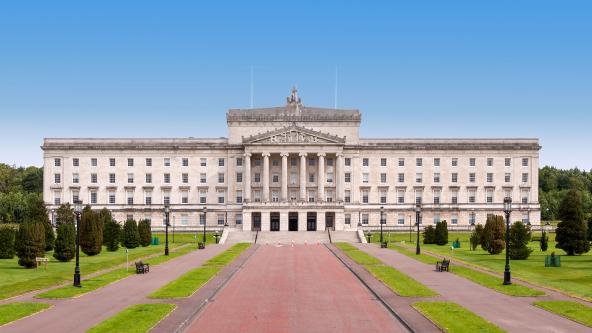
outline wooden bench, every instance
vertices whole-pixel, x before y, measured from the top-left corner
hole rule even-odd
[[[146,263],[146,264],[141,261],[137,262],[135,262],[136,270],[136,274],[141,274],[148,273],[149,271],[149,264]]]
[[[450,260],[443,259],[443,261],[438,261],[436,264],[436,270],[440,272],[447,271],[449,271],[449,268]]]
[[[47,269],[47,265],[49,261],[49,258],[45,257],[36,257],[35,259],[36,263],[36,267],[37,269],[42,262],[44,264],[44,268]]]

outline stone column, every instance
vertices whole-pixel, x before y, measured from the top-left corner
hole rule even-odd
[[[269,161],[270,153],[266,153],[268,152],[262,154],[263,158],[263,202],[268,202],[270,201],[269,180],[269,167],[270,169]]]
[[[251,154],[249,153],[245,153],[244,156],[245,156],[244,167],[244,192],[243,194],[244,202],[250,202],[251,198],[251,158],[250,160]]]
[[[302,201],[306,201],[306,161],[307,153],[301,153],[299,154],[300,158],[300,200]]]
[[[319,153],[317,154],[318,158],[318,175],[317,179],[318,189],[318,197],[317,201],[321,202],[325,200],[325,192],[324,188],[325,182],[325,159],[324,159],[326,155],[325,153]]]
[[[336,156],[336,162],[335,166],[334,179],[336,186],[336,201],[341,202],[344,200],[343,189],[343,184],[344,178],[342,174],[343,168],[343,154],[339,152]]]
[[[282,169],[281,190],[281,200],[285,202],[288,201],[288,165],[287,167],[288,161],[288,153],[283,152],[279,155],[282,157]]]

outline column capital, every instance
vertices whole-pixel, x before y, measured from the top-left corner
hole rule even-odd
[[[325,157],[326,155],[326,153],[322,152],[317,153],[317,156],[320,157]]]
[[[280,155],[282,157],[288,157],[289,155],[289,153],[287,152],[281,152]]]
[[[336,157],[340,158],[344,157],[344,154],[341,152],[337,152],[336,155]]]
[[[264,157],[270,157],[270,153],[268,152],[263,152],[262,155]]]
[[[243,156],[249,158],[253,155],[250,153],[244,153]]]
[[[299,155],[301,157],[307,157],[308,153],[304,152],[300,152]]]

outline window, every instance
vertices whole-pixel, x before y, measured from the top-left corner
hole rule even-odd
[[[317,161],[313,158],[309,158],[308,161],[308,165],[311,166],[315,166],[316,162]]]
[[[470,158],[469,161],[469,166],[474,167],[476,166],[476,159],[474,158]]]
[[[241,172],[237,172],[236,175],[236,182],[238,183],[242,183],[243,179],[243,173]]]
[[[224,173],[218,173],[218,183],[224,183]]]
[[[126,220],[134,220],[134,215],[132,214],[127,214],[126,216]]]
[[[504,198],[510,198],[511,200],[512,196],[512,191],[510,190],[505,190],[504,193]]]
[[[433,195],[433,203],[436,204],[440,204],[440,202],[441,190],[434,190]]]
[[[74,203],[79,201],[79,191],[73,191],[72,194],[72,202]]]
[[[398,173],[398,182],[400,183],[404,183],[405,179],[405,174],[403,173]]]
[[[54,183],[56,184],[60,184],[61,182],[61,174],[57,173],[55,173],[54,176]]]
[[[59,158],[55,158],[54,161],[54,166],[59,167],[61,166],[61,159]]]
[[[152,203],[152,191],[146,191],[145,194],[145,204],[147,205],[151,205]]]
[[[152,158],[146,158],[145,161],[145,166],[150,167],[152,166]]]
[[[310,173],[309,175],[309,179],[308,181],[312,183],[315,182],[315,175],[314,173]]]
[[[298,193],[299,192],[291,190],[289,196],[290,194],[290,200],[293,201],[297,200],[298,196]]]
[[[225,163],[225,159],[223,158],[219,158],[218,161],[218,166],[220,167],[224,167]]]
[[[261,166],[261,160],[260,158],[256,158],[255,160],[254,158],[254,165],[257,166]]]
[[[344,161],[345,166],[351,166],[351,158],[345,158]]]
[[[527,167],[529,165],[529,161],[528,158],[522,158],[522,165],[523,167]]]
[[[116,165],[115,158],[111,158],[110,157],[109,162],[110,167],[115,167]]]
[[[528,204],[529,197],[529,193],[528,190],[522,190],[521,193],[521,200],[522,204]]]
[[[94,184],[96,184],[98,182],[97,179],[97,174],[95,173],[91,173],[90,178],[90,182]]]
[[[295,185],[297,184],[298,176],[296,172],[292,172],[290,175],[290,183],[291,185]]]
[[[454,204],[458,204],[458,190],[452,190],[451,193],[451,203]]]
[[[236,160],[236,166],[242,166],[243,164],[243,158],[239,157],[237,157]]]
[[[488,183],[492,183],[493,181],[493,173],[487,173],[487,181]]]
[[[489,203],[493,203],[493,190],[489,189],[487,189],[486,192],[486,202]]]
[[[186,214],[182,214],[181,217],[181,225],[187,226],[188,224],[188,215]]]
[[[189,162],[188,158],[182,158],[182,166],[185,167],[189,166]]]
[[[453,183],[457,183],[458,181],[458,174],[456,173],[452,173],[451,176],[451,182]]]
[[[74,167],[78,167],[79,165],[79,159],[77,158],[73,158],[72,161]]]
[[[416,183],[422,183],[422,173],[416,173]]]
[[[505,166],[507,167],[511,166],[511,158],[505,158]]]
[[[202,189],[200,190],[199,191],[199,200],[200,204],[204,204],[206,203],[207,195],[207,190],[203,189]]]
[[[127,162],[128,167],[133,167],[134,165],[134,160],[133,158],[129,158],[128,157]]]
[[[129,205],[133,205],[133,192],[132,190],[128,190],[126,193],[127,195],[127,204]]]
[[[405,191],[406,190],[400,189],[398,190],[397,191],[397,203],[402,204],[404,204]]]
[[[523,183],[527,183],[528,181],[528,173],[522,173],[522,181]]]
[[[350,225],[351,223],[351,214],[345,214],[344,217],[344,223]]]
[[[202,226],[206,224],[206,214],[202,213],[200,213],[199,216],[199,225],[203,225]]]
[[[186,183],[185,184],[189,183],[189,180],[188,173],[183,173],[182,176],[182,183]]]
[[[381,190],[380,193],[380,203],[385,204],[387,201],[387,191],[385,190]]]
[[[346,190],[345,193],[344,201],[347,203],[350,203],[351,201],[351,192],[350,190]]]
[[[181,203],[184,204],[188,204],[188,199],[189,195],[187,190],[183,190],[182,192],[181,190]]]
[[[469,182],[471,183],[475,183],[476,181],[476,177],[475,173],[469,173]]]
[[[457,225],[458,223],[458,213],[457,215],[456,213],[451,215],[451,224],[453,225]]]
[[[92,167],[96,167],[98,163],[97,162],[97,158],[91,158],[91,165]]]
[[[398,161],[398,166],[400,167],[404,167],[405,165],[405,159],[403,158],[399,158]]]
[[[78,184],[79,182],[79,174],[77,173],[75,173],[71,176],[73,177],[72,181],[74,184]]]
[[[387,159],[385,158],[381,158],[380,161],[380,165],[383,167],[387,166]]]
[[[115,202],[116,196],[114,191],[110,191],[108,195],[109,199],[109,204],[115,204]]]
[[[309,190],[308,193],[308,202],[315,202],[315,192],[317,192],[313,190]]]
[[[255,173],[254,176],[254,181],[257,183],[261,182],[261,174],[259,173]]]
[[[203,184],[207,182],[207,178],[206,173],[200,173],[200,184],[201,182]]]
[[[434,173],[434,183],[440,183],[440,173]]]
[[[523,212],[522,217],[522,223],[527,224],[527,225],[530,224],[529,217],[529,213],[527,212]]]
[[[434,165],[435,167],[439,167],[440,165],[440,158],[434,158]]]
[[[362,214],[362,224],[367,225],[369,220],[369,214]]]
[[[487,165],[488,167],[492,167],[493,165],[493,158],[487,158]]]
[[[279,183],[279,174],[273,174],[272,177],[272,182],[275,183]]]
[[[505,173],[505,175],[504,179],[506,183],[510,183],[511,181],[511,173]]]
[[[279,166],[279,160],[277,159],[272,159],[272,166]]]
[[[367,190],[362,190],[361,193],[362,199],[362,203],[367,204],[369,201],[369,191]]]
[[[347,172],[345,174],[345,181],[346,183],[350,183],[351,181],[351,173]]]
[[[362,162],[362,166],[369,166],[369,159],[367,158],[363,158]]]
[[[54,191],[54,205],[60,205],[61,203],[61,192],[59,191]]]
[[[470,213],[469,216],[469,224],[471,225],[475,225],[476,223],[476,214],[474,213]]]
[[[217,224],[220,225],[224,225],[225,223],[225,214],[217,214]]]
[[[236,214],[235,217],[235,224],[240,225],[242,224],[242,216],[239,212],[239,214]]]
[[[423,161],[422,158],[416,158],[416,165],[417,167],[421,167],[423,165]]]
[[[434,213],[433,218],[433,224],[436,224],[440,222],[441,221],[440,216],[440,214],[438,213]]]
[[[127,182],[129,183],[133,183],[134,181],[134,177],[133,173],[128,173],[127,178]]]
[[[380,176],[380,182],[382,183],[386,183],[387,181],[387,174],[385,173],[381,173]]]
[[[422,202],[422,193],[423,195],[422,191],[418,189],[418,190],[415,191],[415,203],[417,204],[421,204]]]
[[[90,203],[93,204],[97,204],[97,192],[95,191],[91,191],[90,194]]]
[[[333,178],[334,180],[333,174],[334,173],[331,172],[327,173],[327,175],[326,182],[329,183],[333,183]]]
[[[369,181],[369,174],[367,173],[363,173],[362,176],[362,182],[364,183],[368,183]]]
[[[170,167],[171,165],[171,159],[169,158],[164,158],[164,166],[166,167]]]
[[[452,158],[451,161],[451,165],[452,167],[456,167],[458,164],[458,159],[456,158]]]
[[[170,183],[170,173],[165,173],[164,176],[164,183],[168,183],[166,184]]]
[[[242,190],[237,190],[236,193],[236,203],[240,203],[239,204],[243,202],[243,194]]]
[[[225,201],[225,190],[218,190],[217,195],[218,193],[218,202],[219,204],[223,204]]]
[[[114,184],[116,182],[116,178],[115,173],[110,173],[109,176],[109,183]]]
[[[333,158],[328,158],[326,160],[327,162],[327,166],[333,166],[333,160],[334,162]]]
[[[200,166],[205,167],[207,166],[207,158],[200,158]]]
[[[469,190],[468,191],[468,202],[471,203],[475,203],[476,195],[476,191],[473,189]]]
[[[298,160],[295,158],[291,158],[290,160],[290,164],[292,167],[296,167],[298,163]]]
[[[279,202],[279,191],[275,190],[273,190],[271,194],[272,194],[272,202]]]

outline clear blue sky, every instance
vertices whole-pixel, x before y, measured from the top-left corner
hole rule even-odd
[[[363,112],[362,137],[539,137],[542,145],[541,164],[590,169],[592,165],[592,1],[584,1],[346,1],[236,1],[3,1],[0,5],[0,162],[19,165],[40,165],[42,137],[226,137],[225,112],[230,108],[250,106],[250,66],[254,66],[255,107],[282,105],[292,85],[298,85],[304,105],[333,107],[335,68],[339,71],[338,107],[357,108]]]

